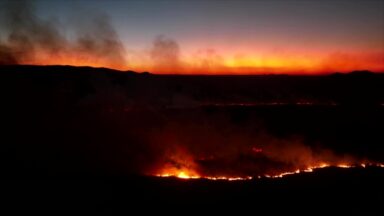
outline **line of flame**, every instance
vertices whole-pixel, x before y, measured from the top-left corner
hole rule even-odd
[[[225,176],[205,176],[193,175],[189,175],[184,172],[180,172],[176,174],[167,173],[163,174],[159,174],[155,176],[160,177],[174,177],[182,179],[204,179],[211,180],[238,181],[251,180],[256,178],[260,179],[261,178],[281,178],[286,176],[295,174],[312,172],[317,169],[325,168],[330,167],[335,167],[347,169],[348,168],[355,168],[359,167],[363,168],[370,167],[377,167],[384,168],[384,164],[376,163],[362,163],[357,165],[343,164],[332,165],[324,163],[317,166],[307,167],[309,168],[303,169],[299,169],[292,171],[288,172],[284,172],[276,175],[270,175],[268,174],[256,176],[257,177],[251,176],[242,177],[238,176],[233,176],[229,177]]]

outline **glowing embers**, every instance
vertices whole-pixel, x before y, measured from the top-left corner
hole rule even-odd
[[[162,173],[157,175],[159,177],[176,177],[182,179],[197,179],[202,177],[198,175],[197,174],[197,173],[193,171],[184,169],[179,169],[181,170],[175,169],[169,169],[171,170],[166,170]]]
[[[312,172],[316,170],[329,167],[330,170],[337,169],[342,173],[341,169],[355,168],[360,169],[371,167],[380,167],[383,165],[352,155],[339,155],[323,147],[312,147],[306,144],[299,138],[292,138],[278,139],[265,133],[255,134],[244,133],[244,131],[231,127],[226,128],[224,124],[216,125],[203,125],[207,122],[200,122],[202,123],[191,126],[187,124],[183,125],[174,125],[170,126],[170,130],[159,131],[160,136],[154,136],[155,140],[161,142],[155,146],[159,149],[156,154],[157,158],[148,167],[147,174],[152,176],[191,179],[223,180],[227,181],[246,180],[261,178],[280,178],[289,175]]]
[[[246,180],[252,180],[253,178],[252,176],[242,177],[223,177],[225,176],[212,177],[206,176],[208,177],[202,177],[209,180],[222,180],[231,181]]]
[[[173,177],[183,179],[202,179],[213,180],[234,181],[238,181],[251,180],[256,178],[260,179],[261,178],[281,178],[290,175],[312,172],[319,169],[333,167],[345,169],[352,168],[358,168],[377,167],[384,168],[384,164],[378,163],[372,163],[350,164],[342,163],[333,165],[325,163],[320,163],[319,165],[313,166],[308,167],[304,169],[297,169],[293,171],[282,172],[282,173],[273,175],[267,174],[255,176],[248,176],[244,177],[236,176],[201,176],[192,170],[180,170],[172,169],[167,172],[155,175],[161,177]]]
[[[183,179],[194,179],[201,178],[201,177],[196,170],[197,170],[197,166],[194,161],[192,157],[189,155],[185,149],[179,147],[174,149],[170,152],[167,154],[171,154],[170,155],[164,163],[163,167],[160,170],[159,174],[155,175],[157,176],[164,177],[175,177]]]

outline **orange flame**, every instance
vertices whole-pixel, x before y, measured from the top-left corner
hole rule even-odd
[[[160,172],[162,173],[155,176],[164,177],[175,177],[183,179],[195,179],[202,178],[201,176],[197,174],[198,173],[193,170],[189,170],[184,168],[180,169],[174,168],[168,168],[164,169],[164,171]]]
[[[248,176],[244,177],[238,176],[203,176],[199,175],[196,171],[192,170],[184,169],[164,169],[160,174],[156,174],[155,176],[162,177],[174,177],[182,179],[196,179],[219,180],[232,181],[247,180],[251,180],[257,178],[281,178],[290,175],[312,172],[319,169],[331,167],[344,168],[344,169],[351,168],[358,168],[377,167],[384,168],[384,164],[378,163],[372,163],[350,164],[345,163],[335,164],[321,163],[315,166],[310,166],[304,169],[297,169],[293,171],[288,171],[273,175],[267,174],[260,176]]]

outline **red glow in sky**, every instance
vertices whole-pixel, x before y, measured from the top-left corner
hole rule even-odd
[[[341,0],[307,1],[282,0],[266,1],[231,0],[225,1],[180,1],[172,0],[156,1],[152,0],[134,1],[94,1],[91,6],[88,1],[78,1],[74,4],[54,0],[50,1],[38,0],[33,2],[20,1],[5,1],[0,3],[0,55],[3,59],[16,56],[18,64],[59,65],[83,65],[99,67],[108,67],[121,70],[148,71],[163,74],[311,74],[338,72],[346,72],[357,70],[384,71],[384,1]]]

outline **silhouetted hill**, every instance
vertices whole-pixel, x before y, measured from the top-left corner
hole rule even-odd
[[[131,104],[160,107],[182,107],[219,104],[252,104],[279,103],[294,104],[298,103],[331,104],[341,104],[357,106],[364,106],[379,105],[384,103],[384,74],[365,71],[357,71],[347,74],[336,74],[316,76],[263,75],[245,76],[236,76],[220,75],[214,76],[150,75],[146,72],[141,74],[130,71],[125,72],[102,68],[59,66],[0,66],[3,92],[12,92],[17,86],[17,92],[25,91],[31,93],[39,89],[45,92],[54,92],[60,90],[69,93],[75,98],[82,95],[94,93],[114,91],[114,94],[118,94]]]

